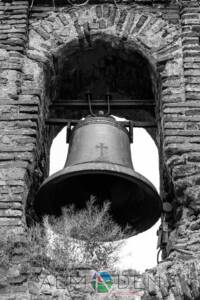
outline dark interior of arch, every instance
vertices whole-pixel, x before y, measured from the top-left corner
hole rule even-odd
[[[75,51],[71,56],[66,53],[66,57],[58,58],[59,77],[57,81],[57,98],[62,99],[84,99],[86,90],[91,90],[94,99],[105,99],[106,92],[109,91],[114,99],[153,99],[152,78],[148,61],[140,54],[136,51],[129,50],[122,46],[118,45],[117,47],[109,42],[97,40],[92,47],[86,49]]]
[[[93,97],[92,101],[101,100],[105,101],[105,94],[109,91],[112,96],[112,101],[117,100],[148,100],[148,102],[155,104],[155,98],[157,98],[157,79],[149,60],[139,51],[136,45],[129,45],[121,39],[114,38],[109,36],[104,38],[100,37],[95,37],[91,47],[80,47],[76,43],[61,47],[59,51],[54,54],[54,61],[55,75],[48,91],[49,95],[52,100],[52,105],[50,111],[49,117],[56,118],[81,119],[89,114],[89,109],[77,108],[79,109],[72,109],[61,107],[54,107],[54,101],[58,103],[60,100],[65,102],[69,101],[86,100],[86,91],[91,90]],[[155,121],[155,107],[153,106],[136,108],[130,109],[130,107],[113,111],[111,105],[111,112],[113,115],[135,121]],[[147,128],[148,131],[156,143],[156,128]]]

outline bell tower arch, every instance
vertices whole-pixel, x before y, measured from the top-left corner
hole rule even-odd
[[[34,73],[34,80],[30,83],[40,92],[42,119],[41,129],[46,137],[43,150],[38,150],[42,153],[46,167],[40,168],[39,174],[44,174],[38,182],[39,186],[48,173],[49,148],[52,140],[56,133],[63,126],[62,119],[79,119],[89,113],[88,104],[85,98],[85,92],[90,89],[96,102],[100,101],[108,91],[114,96],[111,104],[111,109],[116,116],[125,117],[136,122],[152,124],[147,129],[158,146],[160,154],[161,192],[163,198],[172,199],[173,189],[168,188],[171,184],[170,169],[168,168],[165,144],[165,131],[168,127],[169,119],[163,118],[164,111],[170,111],[170,105],[179,97],[180,101],[184,101],[185,94],[183,82],[183,70],[182,65],[183,59],[179,27],[169,23],[161,17],[159,13],[143,12],[136,8],[129,10],[122,6],[117,8],[112,5],[96,5],[82,9],[74,9],[70,11],[52,12],[45,18],[37,20],[32,20],[29,33],[29,41],[26,60],[23,68],[28,72],[32,69]],[[60,119],[60,126],[49,127],[46,122],[53,119]],[[33,194],[38,190],[34,184],[33,192],[29,193],[31,201],[27,201],[27,207],[31,206],[30,202],[35,200]],[[149,32],[153,33],[149,39]],[[23,81],[25,87],[27,82]]]

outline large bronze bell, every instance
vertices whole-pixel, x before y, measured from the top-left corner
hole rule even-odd
[[[64,169],[54,174],[45,180],[40,189],[37,195],[35,203],[35,208],[38,215],[49,214],[59,215],[63,206],[74,204],[77,209],[83,208],[92,195],[97,197],[99,204],[107,200],[111,202],[111,214],[114,220],[124,228],[127,224],[130,229],[127,233],[127,236],[135,235],[148,229],[157,221],[161,213],[161,200],[155,188],[145,177],[134,171],[132,164],[130,146],[129,133],[127,129],[112,117],[100,116],[88,116],[74,127],[71,134],[67,159]]]

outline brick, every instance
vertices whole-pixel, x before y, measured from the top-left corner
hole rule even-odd
[[[119,19],[116,25],[116,29],[117,31],[121,31],[125,21],[128,13],[127,9],[123,9],[125,10],[120,11],[120,14]]]
[[[97,18],[101,18],[103,16],[102,7],[101,5],[97,5],[96,8],[96,12]]]

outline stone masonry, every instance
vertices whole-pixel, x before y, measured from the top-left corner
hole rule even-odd
[[[154,118],[157,124],[157,129],[153,136],[158,146],[160,157],[161,195],[164,201],[172,202],[173,211],[168,217],[170,233],[169,240],[165,253],[165,260],[154,269],[145,273],[153,278],[152,283],[146,290],[141,299],[164,299],[169,300],[200,299],[200,222],[199,218],[200,210],[200,4],[198,0],[162,1],[141,0],[119,1],[92,1],[82,7],[72,6],[61,1],[54,10],[51,1],[35,1],[33,8],[28,1],[12,1],[0,0],[0,7],[0,167],[0,232],[11,230],[17,235],[25,230],[27,220],[31,217],[35,194],[44,178],[48,176],[49,152],[52,140],[61,128],[50,128],[44,123],[50,115],[62,119],[62,113],[54,109],[54,103],[57,99],[61,88],[60,79],[66,71],[62,68],[73,58],[97,47],[98,43],[105,43],[117,51],[131,54],[137,52],[145,61],[151,77],[156,108]],[[51,299],[65,299],[63,295],[54,295],[51,291],[35,294],[38,287],[32,288],[26,273],[18,262],[11,271],[13,282],[8,275],[4,274],[4,286],[0,279],[0,299],[34,299]],[[67,112],[69,117],[73,118],[82,116],[80,112]],[[145,119],[152,120],[152,114],[146,114]],[[88,294],[77,299],[90,299]],[[162,284],[154,284],[162,277]]]

